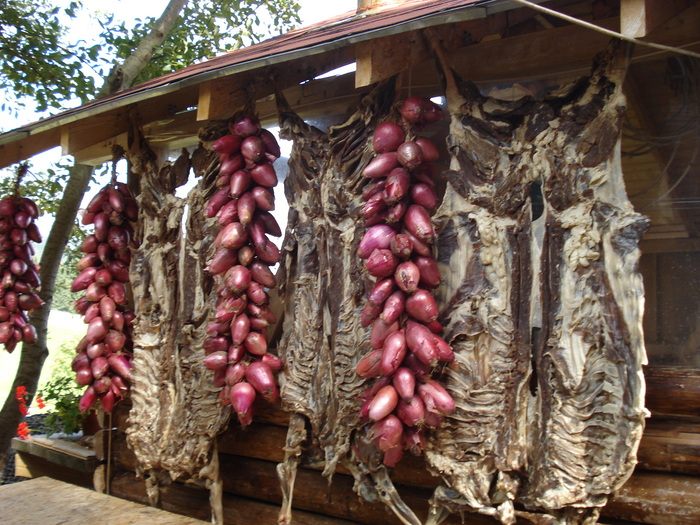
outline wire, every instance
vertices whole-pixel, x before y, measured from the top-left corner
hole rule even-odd
[[[700,58],[700,54],[680,48],[645,41],[624,35],[618,32],[610,30],[582,20],[534,3],[528,0],[512,0],[515,2],[550,15],[563,19],[570,22],[602,33],[623,40],[644,46],[685,55],[696,58]]]

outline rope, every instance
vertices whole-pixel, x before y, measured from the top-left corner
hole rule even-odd
[[[111,474],[112,445],[112,432],[113,428],[112,417],[112,412],[109,412],[108,442],[107,461],[105,491],[108,496],[110,494]]]
[[[529,7],[536,10],[567,21],[607,35],[636,44],[674,53],[681,54],[696,58],[700,58],[700,53],[690,51],[680,48],[645,41],[624,35],[621,33],[604,28],[582,20],[534,3],[528,0],[512,0],[517,3]]]

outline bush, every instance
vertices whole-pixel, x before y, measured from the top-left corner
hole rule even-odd
[[[77,385],[75,381],[75,375],[71,367],[72,360],[75,355],[74,345],[63,344],[59,349],[56,361],[51,370],[51,378],[41,390],[41,394],[47,404],[54,406],[53,410],[47,417],[45,423],[49,428],[49,434],[60,432],[67,434],[73,434],[81,429],[81,422],[84,416],[78,408],[83,388]]]

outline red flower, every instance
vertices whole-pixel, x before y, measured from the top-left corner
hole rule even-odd
[[[24,440],[28,440],[30,431],[26,422],[21,422],[18,427],[17,432],[20,438]]]
[[[36,398],[36,402],[39,409],[42,409],[46,407],[46,405],[41,395],[39,394],[37,394]]]
[[[25,416],[28,415],[28,409],[25,403],[23,402],[21,402],[19,406],[19,410],[21,414]]]
[[[26,394],[26,387],[24,386],[18,386],[16,389],[16,399],[19,401],[23,400],[23,399]]]

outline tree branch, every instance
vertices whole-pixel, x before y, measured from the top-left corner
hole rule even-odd
[[[145,67],[156,49],[163,41],[176,22],[187,0],[171,0],[161,16],[156,22],[150,33],[143,38],[134,52],[120,65],[115,66],[109,74],[98,94],[97,99],[130,87],[138,75]]]

